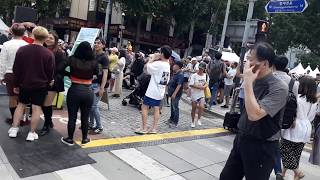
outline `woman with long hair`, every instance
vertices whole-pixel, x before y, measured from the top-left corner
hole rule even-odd
[[[300,83],[298,91],[297,104],[297,114],[296,119],[293,124],[291,128],[283,130],[283,136],[281,140],[280,148],[283,165],[284,166],[283,171],[283,177],[285,176],[287,169],[294,170],[294,180],[298,180],[303,178],[305,176],[301,170],[299,170],[299,163],[300,159],[305,143],[310,141],[312,127],[311,122],[314,118],[316,114],[317,106],[317,101],[316,92],[317,88],[316,83],[314,79],[310,77],[302,77],[299,82]]]
[[[64,73],[65,71],[64,66],[67,59],[67,58],[63,50],[60,49],[58,45],[58,39],[59,41],[58,35],[54,32],[49,32],[49,36],[46,41],[45,44],[50,51],[52,51],[55,57],[55,68],[54,81],[54,85],[48,89],[48,94],[42,107],[43,115],[44,113],[45,122],[41,131],[39,135],[42,136],[46,135],[50,132],[50,128],[53,128],[52,115],[53,111],[52,108],[52,104],[53,100],[57,94],[64,91]]]
[[[69,120],[68,123],[68,137],[61,138],[62,143],[66,144],[70,146],[74,145],[74,141],[73,139],[76,123],[77,118],[77,114],[80,108],[81,116],[82,144],[90,143],[90,140],[87,136],[88,132],[88,121],[91,109],[93,102],[94,94],[91,87],[92,82],[94,75],[98,73],[97,61],[95,61],[94,53],[89,42],[86,41],[79,44],[79,45],[75,51],[74,55],[69,58],[66,65],[70,67],[70,79],[72,83],[68,91],[67,96],[67,103]]]
[[[126,55],[126,51],[122,49],[119,52],[119,59],[117,63],[118,71],[119,72],[115,73],[115,92],[113,96],[119,98],[122,93],[122,89],[123,79],[124,73],[123,73],[125,66],[125,64],[126,60],[125,61]]]

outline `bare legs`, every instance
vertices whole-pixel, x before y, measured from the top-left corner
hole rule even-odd
[[[152,127],[149,131],[147,129],[147,123],[149,108],[149,106],[143,104],[141,108],[142,114],[142,128],[141,126],[140,130],[145,132],[156,132],[157,130],[158,123],[160,116],[160,107],[158,106],[154,107],[154,118],[153,122]]]
[[[36,129],[40,119],[41,107],[36,105],[32,105],[32,115],[31,128],[31,132],[35,132]],[[14,127],[18,127],[20,123],[20,120],[22,117],[23,116],[26,105],[21,103],[19,103],[14,114],[14,117],[12,126]]]

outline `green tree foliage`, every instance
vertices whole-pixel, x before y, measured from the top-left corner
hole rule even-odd
[[[282,14],[276,14],[272,16],[271,36],[274,47],[277,49],[278,53],[285,53],[289,47],[298,47],[302,46],[307,48],[311,50],[314,55],[320,56],[320,4],[320,0],[308,0],[309,6],[304,13]]]
[[[311,68],[314,70],[316,67],[320,65],[320,58],[319,56],[314,54],[315,53],[308,53],[304,54],[300,54],[299,53],[298,58],[303,65],[305,67],[307,67],[310,63]]]
[[[4,21],[8,24],[11,24],[11,20],[13,19],[14,7],[17,6],[31,7],[37,9],[39,18],[51,17],[55,17],[56,12],[62,11],[63,8],[65,8],[67,2],[68,3],[70,2],[67,0],[1,0],[0,12],[0,16],[3,17]]]

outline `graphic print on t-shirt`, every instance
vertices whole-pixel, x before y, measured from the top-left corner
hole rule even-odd
[[[161,79],[160,78],[160,83],[158,84],[163,85],[167,85],[169,80],[169,72],[163,72]]]
[[[197,85],[199,85],[204,86],[206,82],[206,80],[202,79],[198,79]]]

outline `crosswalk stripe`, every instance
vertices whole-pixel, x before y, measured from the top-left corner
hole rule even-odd
[[[82,165],[84,166],[80,166],[72,168],[62,170],[54,172],[63,180],[87,180],[91,179],[98,180],[109,180],[105,177],[98,171],[90,165]]]
[[[131,148],[132,149],[127,149],[111,151],[112,153],[124,161],[131,166],[139,171],[146,176],[152,180],[184,180],[184,178],[174,172],[161,164],[160,163],[145,155],[141,152],[135,149]]]

